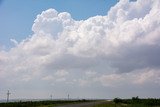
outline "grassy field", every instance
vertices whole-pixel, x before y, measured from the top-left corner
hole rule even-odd
[[[89,101],[91,100],[70,100],[72,101],[68,100],[63,100],[55,101],[51,101],[47,100],[49,101],[34,101],[20,102],[16,102],[4,103],[0,103],[0,107],[54,107],[58,105],[75,104],[73,103],[91,102]]]
[[[160,107],[160,99],[150,99],[152,98],[148,99],[139,99],[138,97],[134,97],[131,99],[122,99],[116,98],[112,101],[107,101],[104,103],[93,106],[94,107]]]
[[[92,107],[160,107],[160,106],[153,106],[141,104],[121,104],[123,103],[116,104],[113,102],[105,102],[107,103],[99,104]]]
[[[101,103],[93,106],[94,107],[160,107],[160,99],[139,99],[138,97],[134,97],[131,99],[124,99],[116,98],[112,101],[101,101]],[[80,103],[89,102],[96,102],[101,100],[65,100],[51,101],[47,100],[49,101],[34,101],[20,102],[16,102],[4,103],[0,103],[0,107],[56,107],[58,105],[76,104]]]
[[[141,104],[121,104],[123,103],[116,104],[113,102],[105,102],[107,103],[99,104],[92,107],[160,107],[160,106],[153,106]]]

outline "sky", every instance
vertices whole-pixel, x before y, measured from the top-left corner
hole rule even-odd
[[[107,0],[87,0],[70,0],[66,1],[60,0],[50,0],[46,1],[42,0],[28,0],[24,2],[16,0],[1,0],[0,3],[0,70],[0,99],[5,99],[7,90],[10,90],[12,99],[33,98],[49,98],[52,93],[54,98],[66,98],[69,93],[71,98],[104,98],[109,99],[117,97],[124,98],[130,98],[134,96],[138,96],[141,98],[149,98],[147,97],[159,98],[160,82],[160,18],[160,0],[136,0],[132,1],[126,0]]]
[[[13,44],[10,41],[11,38],[20,41],[24,39],[33,33],[31,29],[35,19],[37,15],[46,10],[50,8],[54,8],[55,9],[59,12],[69,12],[72,16],[73,19],[80,20],[84,20],[92,16],[99,15],[103,15],[107,14],[107,10],[109,10],[111,6],[115,4],[118,1],[116,0],[110,0],[112,1],[104,0],[79,0],[78,1],[72,0],[66,0],[68,1],[62,0],[47,0],[47,2],[44,0],[28,0],[24,2],[25,1],[19,0],[11,0],[13,1],[7,0],[0,0],[0,18],[1,16],[0,24],[1,22],[0,26],[1,30],[0,31],[1,38],[0,39],[0,45],[3,45],[6,49],[11,48]]]

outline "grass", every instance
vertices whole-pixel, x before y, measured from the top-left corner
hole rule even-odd
[[[105,101],[100,104],[95,105],[92,107],[160,107],[160,99],[150,99],[152,98],[144,99],[139,99],[138,97],[134,97],[131,99],[124,99],[116,98],[112,101]],[[20,102],[16,102],[4,103],[0,103],[0,107],[56,107],[58,105],[64,105],[71,104],[87,102],[95,101],[97,100],[63,100],[53,101],[47,100],[49,101],[34,101]]]
[[[93,107],[115,107],[113,102],[109,101],[107,101],[101,104],[94,105]]]
[[[119,103],[117,104],[112,101],[106,101],[105,103],[99,104],[98,104],[92,107],[160,107],[160,106],[153,106],[141,104],[129,104]]]
[[[65,100],[53,101],[47,100],[49,101],[34,101],[20,102],[16,102],[4,103],[0,103],[0,107],[54,107],[58,105],[63,105],[77,103],[85,102],[89,102],[92,100]]]

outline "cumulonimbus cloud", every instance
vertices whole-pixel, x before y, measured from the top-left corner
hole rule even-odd
[[[141,71],[146,69],[151,69],[149,73],[152,71],[159,73],[160,65],[160,17],[160,1],[158,0],[139,0],[132,2],[128,0],[120,0],[116,5],[112,7],[106,16],[98,16],[92,17],[86,20],[82,20],[78,21],[74,20],[69,13],[65,12],[59,13],[54,9],[49,9],[43,12],[37,16],[32,27],[34,34],[19,43],[8,51],[1,50],[0,55],[0,80],[8,81],[4,78],[9,77],[16,81],[17,80],[31,80],[35,78],[43,79],[49,75],[54,75],[54,73],[60,70],[65,70],[68,72],[72,71],[79,72],[84,72],[89,70],[94,72],[98,72],[97,76],[102,78],[96,81],[107,81],[111,80],[111,83],[119,80],[122,76],[118,75],[129,76],[131,75],[124,75],[127,73],[134,74],[136,70]],[[31,77],[28,79],[23,79],[23,77],[27,77]],[[113,76],[118,79],[112,79]],[[73,75],[70,72],[69,75]],[[152,76],[158,78],[157,76]],[[141,83],[144,81],[142,79]]]

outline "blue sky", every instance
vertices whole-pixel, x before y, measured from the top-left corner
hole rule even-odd
[[[10,39],[16,39],[19,43],[23,38],[24,40],[27,36],[32,34],[32,32],[31,28],[34,21],[37,15],[46,10],[50,8],[54,8],[55,9],[59,12],[69,12],[75,20],[83,20],[88,18],[92,16],[101,15],[106,15],[111,6],[114,6],[112,5],[116,4],[117,0],[46,0],[29,0],[25,1],[19,0],[1,0],[0,9],[0,45],[5,45],[6,48],[10,48],[12,44],[10,41]]]

